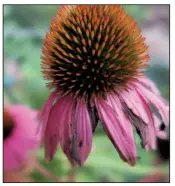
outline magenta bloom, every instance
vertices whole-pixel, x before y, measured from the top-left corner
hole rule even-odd
[[[150,103],[153,104],[160,114],[162,121],[167,125],[169,121],[169,108],[167,104],[152,81],[145,77],[142,70],[147,66],[147,62],[149,58],[147,52],[148,48],[144,43],[145,39],[141,36],[141,32],[137,25],[130,16],[126,14],[124,10],[121,6],[107,5],[102,6],[96,5],[80,5],[76,6],[65,6],[59,10],[51,24],[49,33],[47,33],[43,48],[42,65],[43,73],[45,79],[49,80],[48,87],[54,89],[44,106],[41,112],[42,132],[45,145],[45,152],[47,160],[51,160],[56,152],[57,146],[60,143],[62,149],[72,165],[82,165],[87,158],[91,150],[92,144],[92,137],[98,122],[100,120],[107,135],[119,153],[121,158],[132,166],[136,163],[137,155],[133,129],[136,128],[141,138],[143,148],[147,149],[156,149],[156,136],[159,131],[159,120],[154,114],[150,107]]]
[[[25,163],[28,160],[30,151],[35,150],[39,147],[40,137],[39,133],[36,136],[36,131],[38,124],[36,119],[37,117],[37,112],[30,109],[25,106],[19,105],[14,105],[4,109],[3,133],[3,145],[4,169],[6,171],[17,170],[21,168]]]

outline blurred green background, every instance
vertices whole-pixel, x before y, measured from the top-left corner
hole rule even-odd
[[[36,110],[40,110],[42,106],[49,96],[49,91],[45,86],[45,82],[40,71],[40,60],[42,44],[46,33],[49,29],[49,25],[52,18],[56,13],[60,6],[58,5],[4,5],[4,100],[5,104],[9,102],[15,104],[25,104]],[[155,152],[145,152],[140,146],[140,141],[137,135],[138,155],[140,159],[135,167],[131,167],[120,159],[116,151],[111,143],[104,133],[100,124],[95,133],[93,140],[93,149],[88,159],[83,167],[78,169],[74,174],[76,182],[134,182],[142,178],[159,170],[168,173],[169,168],[167,163],[157,166],[153,165],[157,156]],[[169,16],[169,7],[165,5],[123,5],[127,12],[133,16],[142,29],[150,46],[151,63],[146,73],[157,85],[166,99],[169,100]],[[60,178],[67,178],[71,167],[63,153],[59,149],[53,161],[49,164],[45,163],[43,148],[38,153],[38,157],[45,168]],[[52,180],[47,180],[46,178],[36,171],[34,171],[31,175],[35,182],[49,182]]]

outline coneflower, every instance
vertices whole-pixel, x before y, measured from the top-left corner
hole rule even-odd
[[[4,172],[6,173],[9,171],[19,170],[25,165],[28,160],[30,156],[29,155],[30,151],[35,150],[39,147],[40,141],[40,134],[36,135],[36,131],[38,124],[37,120],[36,122],[37,116],[37,112],[30,109],[24,106],[20,105],[12,105],[14,106],[9,106],[5,108],[4,107],[3,116],[3,158]]]
[[[42,71],[46,80],[48,80],[48,87],[53,89],[53,91],[42,109],[41,116],[43,135],[45,146],[46,159],[51,160],[56,152],[57,145],[60,143],[63,150],[72,165],[82,165],[87,158],[90,152],[92,144],[92,135],[100,119],[106,133],[119,153],[120,157],[131,165],[135,164],[137,158],[133,127],[134,126],[140,134],[142,141],[142,145],[145,149],[156,148],[156,129],[154,121],[154,115],[149,105],[150,102],[156,107],[165,123],[168,124],[168,107],[156,87],[153,82],[143,75],[142,69],[148,66],[148,46],[144,44],[145,38],[141,36],[141,31],[133,20],[124,10],[121,6],[111,5],[79,5],[75,6],[62,6],[52,21],[50,26],[50,30],[47,34],[44,43],[42,61]]]

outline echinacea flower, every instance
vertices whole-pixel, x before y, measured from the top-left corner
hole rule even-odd
[[[25,164],[28,160],[30,156],[30,151],[36,150],[39,146],[40,142],[40,134],[36,134],[36,130],[38,126],[37,117],[37,112],[32,110],[25,106],[19,105],[11,105],[13,106],[8,106],[4,108],[3,119],[3,160],[4,170],[5,172],[12,171],[20,170]]]
[[[50,29],[46,36],[43,48],[42,65],[42,71],[46,80],[49,80],[48,87],[54,89],[44,106],[41,112],[42,131],[45,148],[46,159],[51,160],[56,152],[58,143],[60,143],[62,149],[72,165],[82,165],[87,158],[91,150],[93,133],[97,125],[99,119],[106,133],[119,153],[120,157],[131,165],[135,164],[137,158],[135,140],[133,130],[134,126],[140,134],[142,142],[142,146],[146,149],[156,149],[156,129],[153,112],[150,107],[149,103],[155,106],[165,124],[168,124],[169,120],[168,116],[169,112],[167,104],[152,81],[147,78],[143,73],[143,69],[148,66],[148,46],[146,46],[140,30],[134,21],[124,10],[120,5],[79,5],[75,6],[63,6],[51,22]]]

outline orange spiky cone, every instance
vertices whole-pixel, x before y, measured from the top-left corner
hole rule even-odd
[[[47,85],[52,88],[57,87],[64,94],[73,93],[75,97],[90,97],[93,95],[105,96],[105,93],[125,85],[129,81],[133,81],[140,74],[140,70],[146,66],[149,58],[147,53],[148,47],[144,43],[144,39],[141,35],[141,31],[133,19],[128,15],[126,13],[122,7],[118,5],[79,5],[75,6],[63,6],[59,11],[52,21],[50,27],[50,31],[47,33],[43,48],[42,66],[44,78],[51,81]]]

